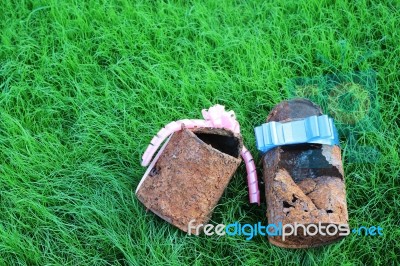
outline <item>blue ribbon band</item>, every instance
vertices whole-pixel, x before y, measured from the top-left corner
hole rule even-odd
[[[338,134],[332,118],[330,118],[326,115],[319,116],[311,116],[304,119],[284,123],[276,122],[269,122],[255,128],[256,143],[258,150],[264,153],[265,152],[275,147],[279,146],[292,144],[311,143],[333,145],[338,145],[339,143]]]

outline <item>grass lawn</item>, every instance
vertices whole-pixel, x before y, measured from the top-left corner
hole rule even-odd
[[[109,1],[1,0],[0,9],[0,265],[287,265],[291,263],[307,265],[396,265],[400,263],[400,184],[399,131],[400,103],[400,2],[394,1],[335,1],[277,1],[270,3],[259,1],[178,1],[171,3],[155,3],[148,1],[113,0]],[[346,136],[340,136],[345,170],[350,227],[381,225],[384,229],[384,236],[358,236],[351,234],[342,241],[325,247],[305,250],[287,250],[270,245],[267,238],[258,236],[247,242],[243,236],[227,237],[188,236],[146,210],[133,194],[145,169],[140,166],[141,156],[152,137],[162,126],[171,121],[186,118],[201,118],[201,110],[218,103],[236,112],[246,144],[258,161],[261,157],[256,151],[253,127],[263,123],[268,113],[274,105],[289,97],[288,80],[297,77],[315,77],[341,72],[365,71],[375,69],[378,92],[375,100],[379,106],[379,119],[375,130],[357,135],[355,144],[372,146],[381,155],[373,162],[356,162],[349,159],[350,148]],[[241,165],[214,212],[211,223],[267,223],[265,200],[260,207],[248,205],[245,165]]]

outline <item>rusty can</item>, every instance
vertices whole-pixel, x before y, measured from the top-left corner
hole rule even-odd
[[[276,147],[267,151],[262,158],[267,206],[267,216],[269,224],[289,224],[293,227],[297,225],[297,235],[293,234],[285,237],[279,236],[268,237],[271,244],[286,248],[304,248],[320,246],[334,242],[344,237],[348,231],[348,218],[344,175],[341,157],[341,151],[339,145],[332,145],[305,143],[303,144],[285,145]],[[288,101],[283,101],[274,108],[267,117],[267,122],[287,122],[299,120],[312,116],[319,116],[323,114],[321,108],[315,104],[305,99],[295,99]],[[319,228],[323,229],[315,232]]]
[[[190,129],[185,128],[172,134],[158,154],[157,159],[150,165],[137,189],[136,194],[138,198],[147,208],[160,217],[183,231],[188,232],[188,226],[191,222],[190,234],[199,234],[202,229],[200,225],[208,222],[214,209],[228,184],[241,162],[240,155],[243,146],[241,135],[222,128],[200,128]]]

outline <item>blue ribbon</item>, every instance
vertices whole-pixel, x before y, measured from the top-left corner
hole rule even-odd
[[[311,116],[304,119],[284,123],[276,122],[269,122],[255,128],[256,143],[258,150],[264,153],[265,152],[275,147],[285,145],[292,144],[311,143],[333,145],[338,145],[339,143],[338,134],[332,118],[330,118],[326,115],[319,116]]]

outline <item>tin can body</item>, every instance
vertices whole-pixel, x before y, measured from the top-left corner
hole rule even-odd
[[[147,172],[136,193],[137,197],[144,205],[158,216],[182,230],[188,233],[188,226],[191,222],[191,234],[197,234],[202,231],[195,228],[208,222],[214,209],[237,168],[241,164],[240,153],[243,144],[241,136],[224,129],[200,128],[189,130],[184,128],[172,135],[158,159]]]
[[[285,237],[279,236],[268,237],[271,244],[287,248],[304,248],[325,245],[343,238],[348,227],[348,219],[345,184],[340,147],[336,145],[305,144],[290,145],[280,146],[266,152],[263,157],[263,175],[265,183],[265,189],[267,204],[267,216],[269,224],[289,224],[293,228],[297,225],[296,235],[292,234]],[[275,121],[290,121],[314,115],[322,115],[321,109],[310,101],[299,99],[282,102],[273,109],[268,117],[266,122]],[[314,228],[318,228],[316,234]]]

